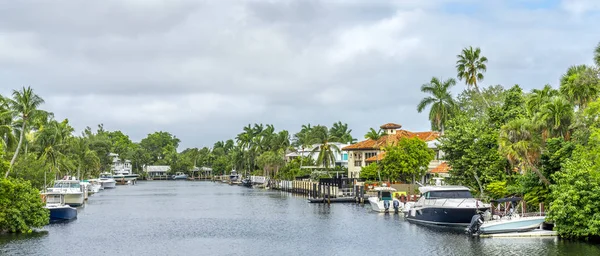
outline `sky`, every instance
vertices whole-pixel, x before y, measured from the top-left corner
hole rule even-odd
[[[87,126],[95,127],[102,122],[106,130],[121,130],[137,142],[153,131],[168,131],[182,140],[180,148],[211,146],[216,141],[234,138],[249,123],[273,124],[277,130],[285,129],[295,134],[303,123],[328,125],[340,121],[348,124],[354,137],[361,139],[369,128],[390,122],[399,123],[407,130],[422,131],[431,129],[427,113],[417,113],[416,106],[425,95],[418,89],[434,76],[445,78],[456,77],[455,61],[462,48],[469,46],[479,47],[490,62],[482,86],[500,84],[507,88],[517,83],[527,90],[549,84],[557,87],[560,76],[572,65],[592,63],[593,49],[600,41],[600,1],[594,0],[345,0],[270,0],[115,0],[93,1],[65,0],[46,1],[38,0],[0,1],[0,94],[7,96],[15,89],[30,85],[45,101],[43,109],[53,112],[58,120],[67,118],[79,133]],[[453,91],[455,95],[466,87],[459,81]]]

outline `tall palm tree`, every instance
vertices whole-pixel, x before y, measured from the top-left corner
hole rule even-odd
[[[369,132],[366,133],[364,137],[365,139],[369,139],[377,141],[378,140],[384,135],[384,133],[381,129],[377,130],[373,129],[375,128],[370,128]]]
[[[456,84],[456,81],[452,78],[445,80],[433,77],[430,82],[421,86],[421,91],[431,95],[423,98],[416,108],[420,114],[426,107],[431,106],[429,114],[429,118],[431,122],[432,129],[443,133],[446,123],[450,118],[456,106],[451,94],[450,93],[450,88]]]
[[[563,98],[564,97],[556,96],[543,106],[540,116],[541,121],[545,124],[545,128],[551,131],[551,136],[560,136],[567,140],[568,136],[568,130],[574,116],[573,107],[570,102]]]
[[[341,123],[343,122],[339,121],[335,123],[334,123],[330,129],[330,133],[335,136],[339,138],[340,138],[340,142],[350,144],[354,143],[357,140],[351,136],[352,129],[348,129],[348,125],[345,123]]]
[[[10,110],[7,99],[6,101],[0,94],[0,144],[3,144],[5,152],[9,150],[8,148],[14,146],[16,140],[14,135],[13,122],[13,111]]]
[[[18,116],[18,120],[21,124],[19,140],[14,154],[11,160],[9,168],[5,174],[7,178],[17,158],[19,152],[23,143],[24,135],[27,131],[28,125],[31,119],[42,114],[42,111],[37,108],[45,102],[41,97],[34,93],[30,87],[23,87],[21,91],[13,90],[13,98],[8,100],[11,109]]]
[[[547,185],[551,185],[549,181],[536,166],[539,160],[541,153],[541,140],[534,131],[534,126],[530,120],[524,119],[515,119],[506,124],[501,128],[499,136],[499,152],[506,157],[509,162],[514,166],[518,166],[522,172],[528,168],[529,168],[535,172],[543,183]]]
[[[301,131],[297,132],[299,133],[294,134],[294,144],[296,147],[300,147],[301,151],[300,156],[300,168],[302,168],[303,164],[304,155],[305,149],[306,149],[313,146],[314,139],[313,134],[312,128],[310,124],[306,125],[303,125]]]
[[[533,116],[537,112],[538,112],[543,105],[549,102],[551,98],[558,95],[558,91],[554,89],[548,83],[541,89],[533,89],[526,99],[526,105],[529,116]]]
[[[339,153],[340,149],[333,143],[335,142],[339,142],[340,138],[333,136],[325,126],[316,126],[313,128],[314,140],[319,146],[314,148],[311,153],[311,155],[318,153],[317,160],[316,159],[317,164],[324,166],[325,168],[329,168],[330,166],[335,164],[335,153]]]
[[[68,120],[65,120],[59,123],[59,122],[53,120],[39,132],[36,142],[41,150],[39,153],[38,158],[43,159],[48,163],[57,174],[61,174],[61,169],[68,169],[66,170],[76,169],[70,157],[67,156],[68,150],[70,149],[69,144],[69,140],[71,139],[74,129],[68,124]]]
[[[481,49],[478,47],[474,49],[470,46],[462,50],[461,54],[457,55],[458,60],[456,61],[457,77],[461,82],[464,78],[466,84],[469,89],[473,88],[478,92],[488,107],[489,104],[483,95],[478,85],[478,82],[484,79],[483,73],[487,71],[487,67],[486,64],[488,60],[486,57],[481,55]]]
[[[595,99],[600,94],[600,80],[597,73],[593,68],[586,65],[578,65],[576,66],[571,66],[561,78],[559,91],[569,100],[578,106],[579,109],[584,109],[588,103]]]

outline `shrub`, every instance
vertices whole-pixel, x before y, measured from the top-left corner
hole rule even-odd
[[[33,228],[41,227],[49,223],[49,211],[45,209],[39,192],[33,188],[30,182],[19,179],[0,179],[0,232],[25,233],[31,232]]]

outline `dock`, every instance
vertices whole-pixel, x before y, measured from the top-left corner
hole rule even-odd
[[[558,236],[557,232],[556,231],[537,229],[532,231],[526,232],[514,232],[510,233],[488,234],[483,234],[479,236],[482,238],[524,238],[528,237],[532,238],[547,237],[554,237]]]

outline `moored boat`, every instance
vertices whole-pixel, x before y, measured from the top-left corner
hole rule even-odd
[[[172,179],[177,180],[187,180],[188,176],[189,175],[182,173],[184,172],[177,172],[176,174],[172,176]]]
[[[101,173],[100,175],[99,182],[100,186],[101,184],[101,189],[111,189],[116,187],[116,181],[113,179],[111,174],[109,173]]]
[[[421,196],[407,212],[406,219],[410,222],[419,224],[456,227],[467,227],[471,222],[472,217],[479,211],[485,211],[489,206],[474,198],[470,192],[469,188],[462,186],[423,186],[419,188]]]
[[[480,212],[472,217],[472,220],[467,229],[468,233],[476,235],[483,234],[493,234],[519,232],[526,232],[534,230],[540,227],[545,222],[545,215],[543,212],[517,213],[518,206],[522,199],[517,197],[505,198],[494,200],[492,202],[492,207],[484,212]],[[500,204],[504,202],[506,206],[503,212],[498,212],[498,215],[493,213],[494,203]]]
[[[83,205],[85,198],[84,192],[82,189],[83,186],[80,184],[79,180],[56,180],[53,187],[47,189],[47,192],[53,194],[58,193],[64,195],[64,203],[75,207]]]
[[[43,193],[44,197],[45,195],[46,204],[44,208],[48,209],[50,213],[49,218],[50,218],[49,223],[56,223],[61,222],[70,221],[77,218],[77,209],[65,204],[65,195],[60,193],[48,192],[49,193]]]
[[[392,194],[396,189],[389,187],[376,187],[373,189],[377,192],[377,196],[369,197],[368,200],[370,204],[373,211],[380,212],[384,213],[385,212],[389,212],[392,208],[396,213],[402,210],[402,206],[401,202],[397,199],[393,198]]]

